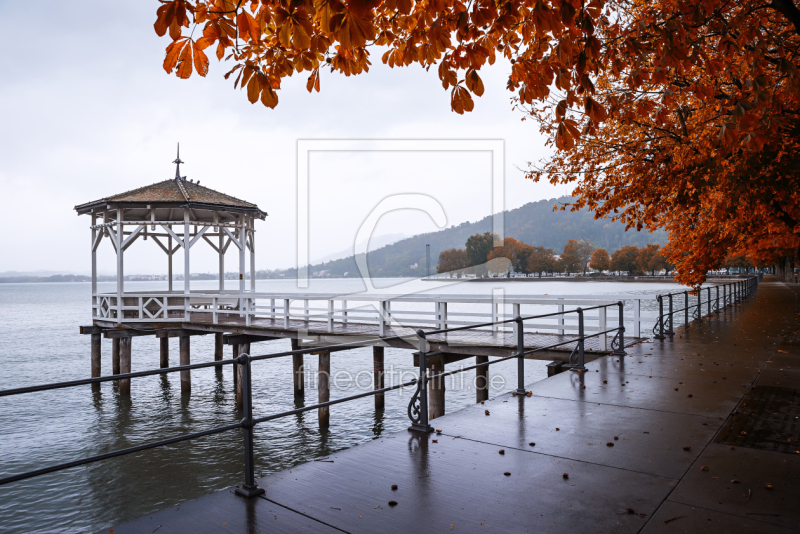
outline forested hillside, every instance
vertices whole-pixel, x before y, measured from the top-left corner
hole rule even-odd
[[[586,238],[611,253],[626,245],[644,246],[649,243],[662,244],[667,240],[667,234],[661,230],[652,234],[648,232],[625,231],[624,224],[605,219],[595,220],[593,214],[586,209],[577,212],[563,211],[552,211],[555,204],[571,201],[570,197],[559,198],[528,203],[517,209],[505,212],[505,237],[511,237],[533,246],[542,246],[554,249],[558,255],[569,239]],[[440,251],[452,248],[463,248],[468,237],[474,234],[491,231],[491,217],[486,217],[478,222],[467,222],[436,232],[417,235],[370,252],[367,257],[371,277],[405,276],[425,276],[425,244],[431,244],[431,272],[435,274],[435,267]],[[354,257],[347,258],[310,266],[309,274],[319,276],[324,271],[331,276],[359,276]],[[284,276],[295,276],[295,269],[284,272]]]

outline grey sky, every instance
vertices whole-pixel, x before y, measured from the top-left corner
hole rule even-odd
[[[229,68],[213,59],[208,77],[180,80],[161,69],[166,41],[153,33],[157,1],[102,2],[98,0],[21,2],[0,1],[0,119],[0,191],[10,224],[0,238],[0,271],[41,269],[89,272],[89,218],[75,216],[74,205],[173,177],[176,140],[181,142],[182,172],[201,184],[258,204],[271,216],[257,224],[257,268],[294,267],[296,255],[296,140],[323,138],[480,138],[505,140],[505,208],[566,193],[568,188],[526,182],[518,168],[547,154],[536,127],[511,108],[505,82],[510,65],[501,62],[481,72],[486,90],[473,113],[461,117],[449,111],[449,93],[442,89],[434,69],[427,72],[418,67],[391,69],[381,64],[379,50],[373,51],[371,73],[350,78],[323,72],[320,94],[307,94],[304,74],[285,80],[276,111],[252,104],[221,75]],[[425,153],[313,154],[310,161],[310,258],[320,257],[352,246],[359,224],[385,195],[420,191],[434,196],[445,208],[449,225],[488,216],[492,208],[487,194],[491,160],[488,154]],[[409,235],[437,229],[430,219],[415,211],[400,211],[382,219],[375,234],[403,233]],[[156,245],[138,242],[126,255],[127,274],[165,272],[166,264]],[[216,271],[213,252],[193,252],[193,272]],[[114,270],[111,248],[102,251],[98,262],[101,273]]]

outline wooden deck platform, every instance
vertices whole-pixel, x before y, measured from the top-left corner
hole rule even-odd
[[[380,336],[379,325],[350,322],[345,324],[335,323],[331,332],[324,322],[291,320],[286,328],[283,319],[255,318],[249,326],[241,318],[227,318],[214,325],[211,314],[194,312],[191,322],[173,324],[156,323],[135,325],[137,335],[148,332],[175,330],[187,330],[195,332],[241,334],[270,339],[280,338],[303,339],[303,346],[324,346],[343,343],[354,343],[363,346],[389,346],[397,348],[415,349],[416,327],[399,328],[387,325],[384,337]],[[469,330],[443,334],[434,334],[427,338],[433,351],[452,354],[477,355],[504,357],[516,353],[516,335],[510,329],[505,331]],[[576,335],[525,332],[524,339],[526,349],[542,348],[576,339]],[[569,343],[542,353],[529,355],[530,359],[551,360],[566,360],[576,343]],[[611,351],[602,347],[600,336],[586,339],[585,351],[591,355],[587,360]],[[127,327],[111,322],[95,321],[96,325],[106,329],[123,330]],[[644,340],[644,338],[625,337],[627,347]],[[409,340],[400,339],[386,340],[395,336],[402,336]],[[429,327],[419,327],[426,331],[435,330]],[[608,346],[613,335],[608,335]]]
[[[635,345],[625,358],[603,356],[588,365],[588,373],[563,373],[529,386],[533,397],[504,395],[432,421],[442,434],[399,432],[368,443],[259,480],[267,495],[246,501],[227,490],[112,528],[116,534],[136,533],[275,532],[472,532],[769,533],[797,532],[800,521],[800,453],[797,425],[761,426],[757,439],[743,440],[734,435],[744,415],[762,423],[775,414],[789,421],[800,408],[800,388],[800,347],[786,336],[800,339],[795,313],[800,310],[795,292],[781,283],[764,281],[754,298],[677,332],[673,339]],[[778,388],[786,394],[759,412],[755,398],[766,388]],[[764,448],[774,441],[786,446],[778,449]]]

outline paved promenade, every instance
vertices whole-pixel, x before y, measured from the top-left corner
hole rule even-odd
[[[115,533],[226,532],[511,532],[776,533],[800,531],[800,339],[797,289],[767,277],[750,300],[676,332],[674,338],[631,346],[625,358],[606,356],[588,364],[586,374],[567,372],[530,385],[532,397],[505,395],[431,421],[441,434],[396,433],[330,456],[330,462],[312,462],[259,480],[267,495],[247,501],[226,490],[113,528]]]

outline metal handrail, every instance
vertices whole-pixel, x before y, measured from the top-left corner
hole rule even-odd
[[[742,301],[754,291],[761,279],[760,274],[739,280],[725,284],[717,284],[711,287],[697,289],[697,302],[693,305],[689,305],[689,291],[660,294],[654,296],[658,302],[659,311],[653,329],[655,339],[665,339],[667,335],[674,336],[673,323],[675,314],[684,311],[684,327],[690,323],[688,311],[692,310],[692,319],[701,320],[703,316],[702,307],[705,303],[707,310],[706,317],[715,312],[719,313],[721,309]],[[684,297],[684,307],[676,310],[672,308],[673,298],[679,295]],[[669,311],[664,311],[664,298],[668,299]],[[716,296],[712,297],[711,293],[712,287],[716,289]],[[707,300],[703,300],[703,290],[707,291]],[[723,288],[723,294],[720,298],[719,287]],[[669,327],[665,329],[665,318],[667,319]]]
[[[143,371],[4,390],[0,390],[0,397],[163,374],[236,364],[242,366],[242,419],[237,423],[170,438],[0,478],[0,486],[5,484],[107,459],[241,428],[243,433],[244,449],[244,484],[235,488],[238,494],[251,497],[264,493],[264,489],[257,486],[255,479],[253,444],[253,429],[256,424],[395,390],[417,385],[408,407],[408,413],[412,423],[411,430],[433,431],[428,422],[427,383],[431,380],[474,369],[485,367],[515,358],[518,362],[518,394],[524,394],[524,359],[526,355],[574,343],[576,346],[570,358],[577,352],[577,362],[569,367],[576,372],[586,371],[584,355],[585,340],[614,332],[617,332],[612,345],[618,343],[612,354],[624,356],[624,325],[623,300],[616,303],[523,317],[474,325],[429,331],[417,330],[413,336],[395,336],[254,356],[243,354],[233,359]],[[419,352],[419,377],[403,383],[342,398],[256,418],[252,415],[252,394],[251,363],[255,361],[307,354],[324,350],[352,348],[379,341],[405,340],[411,337],[417,337]],[[515,322],[517,339],[517,349],[514,355],[432,376],[427,375],[427,336],[478,328],[503,325]],[[524,346],[524,321],[568,314],[573,313],[578,315],[578,337],[547,346],[526,350]],[[584,327],[584,311],[612,306],[618,307],[620,323],[617,327],[586,335]]]

